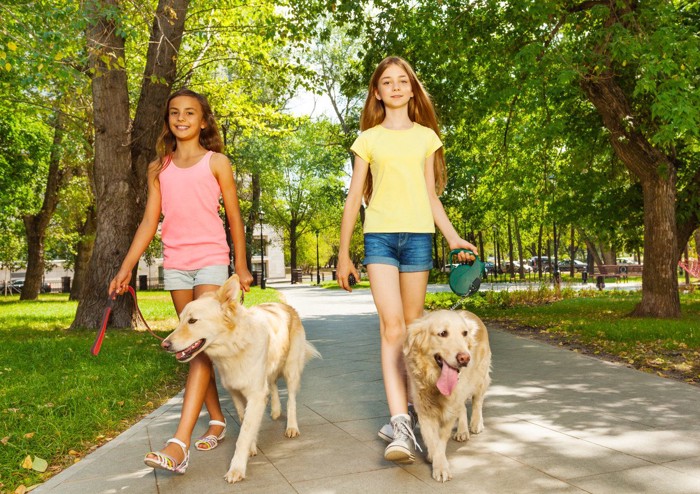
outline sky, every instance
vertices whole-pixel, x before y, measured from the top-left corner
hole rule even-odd
[[[315,118],[325,115],[333,121],[337,120],[334,113],[331,102],[327,95],[317,95],[303,90],[287,104],[287,108],[290,113],[295,116],[308,116]]]

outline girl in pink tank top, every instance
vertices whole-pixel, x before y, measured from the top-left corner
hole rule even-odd
[[[226,278],[230,254],[222,221],[219,215],[219,199],[223,201],[233,240],[235,266],[243,291],[249,291],[252,277],[247,267],[244,230],[232,168],[228,158],[221,153],[223,146],[213,113],[205,97],[187,89],[181,89],[170,96],[165,109],[163,130],[156,145],[158,158],[148,165],[148,198],[143,217],[121,267],[110,283],[109,293],[123,294],[130,282],[133,269],[155,235],[162,213],[163,219],[161,233],[164,250],[164,269],[176,312],[180,314],[186,304],[205,293],[217,290]],[[225,437],[226,425],[219,401],[212,363],[203,352],[191,360],[180,421],[174,437],[168,441],[162,450],[148,453],[144,459],[146,465],[184,474],[188,466],[191,437],[202,406],[206,405],[210,418],[208,431],[194,443],[198,450],[212,450]],[[223,280],[212,285],[211,273],[221,274],[223,268],[225,275]]]

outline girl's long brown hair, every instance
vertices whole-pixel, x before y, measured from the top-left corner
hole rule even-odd
[[[201,130],[199,137],[199,142],[205,149],[219,153],[223,151],[223,142],[219,132],[215,117],[206,97],[200,94],[186,88],[181,88],[170,95],[166,103],[163,118],[164,123],[162,131],[156,142],[156,151],[158,156],[160,172],[169,163],[171,154],[176,150],[177,142],[169,126],[169,105],[172,100],[180,96],[188,96],[194,98],[200,103],[206,124],[205,128]]]
[[[396,56],[390,56],[380,62],[374,72],[370,80],[368,93],[361,116],[360,125],[360,130],[364,131],[381,123],[385,117],[385,104],[374,96],[379,87],[380,77],[390,65],[396,65],[405,71],[409,78],[413,95],[408,104],[408,116],[414,122],[432,129],[440,138],[440,131],[435,110],[429,95],[420,82],[411,66],[403,58]],[[444,190],[447,180],[446,167],[443,146],[435,152],[434,166],[435,184],[436,193],[440,195]],[[368,172],[364,187],[364,201],[368,205],[372,194],[373,186],[371,173]]]

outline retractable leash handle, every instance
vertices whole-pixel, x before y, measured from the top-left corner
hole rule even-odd
[[[476,293],[479,289],[481,283],[481,279],[485,270],[485,265],[473,251],[466,249],[456,249],[451,251],[449,255],[450,263],[452,264],[453,257],[457,255],[461,252],[466,252],[474,256],[475,260],[464,263],[460,263],[455,266],[451,266],[449,280],[450,287],[455,294],[465,297]]]

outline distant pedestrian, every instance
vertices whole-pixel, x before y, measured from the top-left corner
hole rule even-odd
[[[349,256],[350,240],[362,201],[367,205],[364,226],[365,263],[369,277],[372,293],[380,320],[382,368],[391,421],[378,434],[390,442],[385,451],[385,458],[392,461],[409,462],[414,460],[415,438],[414,434],[415,416],[409,415],[406,374],[402,351],[407,325],[423,314],[429,272],[432,267],[432,237],[436,224],[452,249],[469,249],[477,254],[477,248],[459,236],[448,218],[438,197],[444,189],[447,180],[444,155],[435,111],[429,96],[406,61],[398,57],[388,57],[379,64],[371,78],[360,122],[361,134],[350,148],[355,154],[353,174],[343,214],[337,272],[338,284],[351,292],[350,274],[359,280],[359,275]],[[474,258],[463,252],[457,257],[461,263]]]
[[[222,198],[229,223],[235,251],[235,267],[243,290],[249,291],[252,277],[247,267],[244,231],[233,172],[228,158],[221,153],[223,145],[213,113],[205,97],[188,89],[181,89],[170,96],[165,109],[163,130],[157,142],[157,159],[150,163],[148,171],[148,197],[143,217],[120,269],[109,285],[109,293],[122,294],[128,287],[133,269],[155,235],[162,212],[163,216],[161,231],[164,253],[164,286],[170,291],[176,312],[180,314],[187,303],[206,293],[217,290],[229,277],[230,251],[219,211]],[[161,451],[148,453],[144,460],[148,466],[185,474],[189,461],[189,449],[192,433],[203,404],[207,407],[211,421],[207,433],[195,442],[197,450],[211,450],[225,437],[226,423],[220,406],[212,363],[203,352],[190,361],[181,416],[175,436],[169,440]]]

